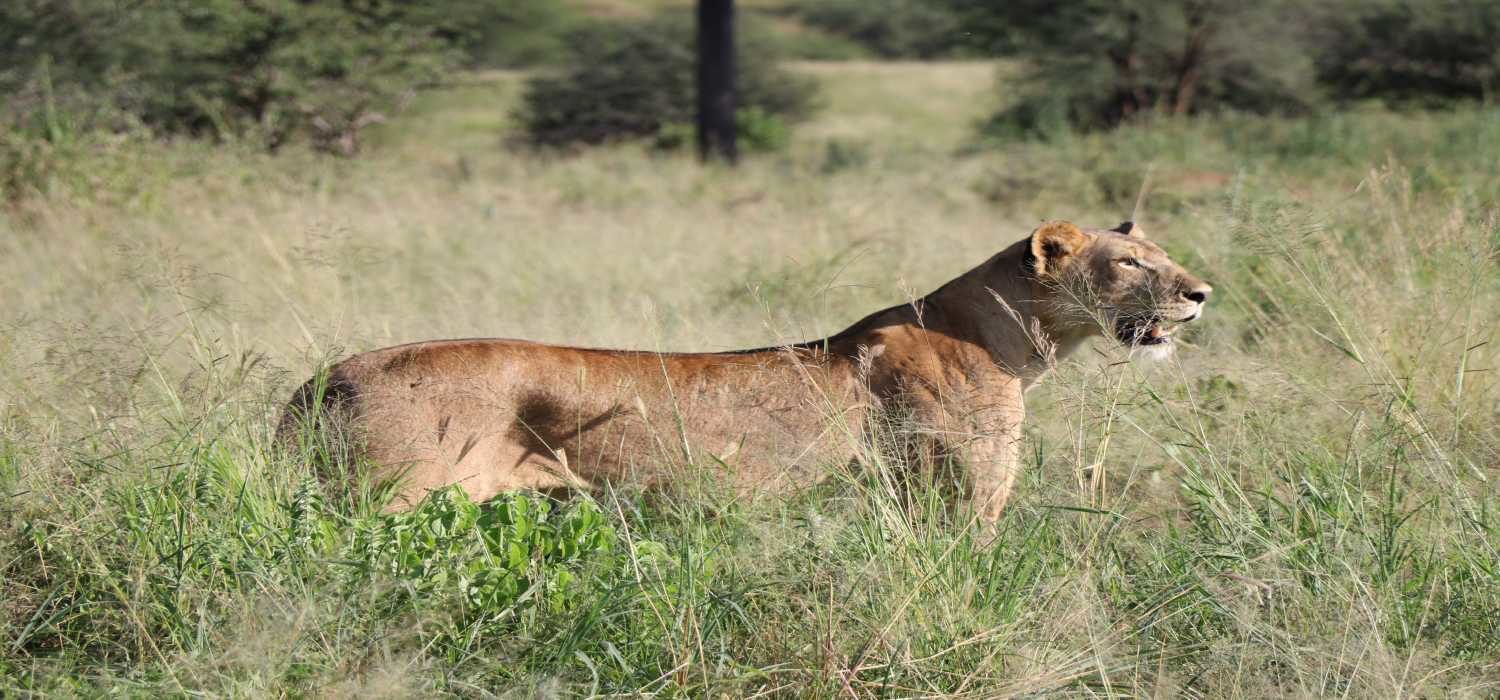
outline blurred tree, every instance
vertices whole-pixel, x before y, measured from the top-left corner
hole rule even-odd
[[[1337,97],[1346,99],[1377,98],[1389,101],[1433,104],[1455,99],[1493,99],[1500,84],[1500,0],[1352,0],[1327,13],[1322,24],[1317,63],[1318,77]]]
[[[347,154],[357,150],[359,130],[380,119],[414,88],[438,79],[459,57],[451,39],[457,30],[433,13],[396,0],[166,0],[127,4],[110,0],[11,0],[0,6],[0,89],[10,96],[5,110],[24,113],[41,67],[58,90],[130,114],[157,131],[254,140],[274,149],[293,137],[305,136],[320,148]]]
[[[1188,114],[1224,108],[1266,113],[1300,112],[1319,100],[1302,27],[1294,18],[1297,4],[1286,0],[1249,3],[1236,0],[1015,0],[996,4],[991,11],[1015,30],[1016,51],[1028,64],[1011,106],[995,117],[989,130],[1001,133],[1035,133],[1067,128],[1104,128],[1151,114]]]
[[[925,2],[940,4],[954,19],[964,55],[993,56],[1009,55],[1016,52],[1024,26],[1018,26],[1007,3],[993,0],[925,0]]]

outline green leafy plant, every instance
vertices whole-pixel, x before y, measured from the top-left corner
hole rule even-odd
[[[452,600],[461,602],[460,629],[468,629],[469,625],[502,622],[515,616],[519,606],[536,605],[551,613],[561,613],[577,604],[579,589],[587,573],[614,567],[617,538],[613,528],[591,501],[582,501],[562,510],[554,510],[550,502],[538,496],[516,495],[501,497],[482,506],[469,499],[462,490],[455,487],[435,492],[415,509],[361,523],[347,556],[358,563],[364,575],[352,580],[360,586],[377,574],[403,583],[399,595],[419,606],[440,605]]]

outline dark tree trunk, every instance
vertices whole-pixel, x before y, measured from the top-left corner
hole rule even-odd
[[[1113,103],[1105,117],[1111,127],[1129,119],[1138,113],[1150,107],[1150,97],[1140,76],[1140,57],[1137,52],[1138,32],[1140,17],[1136,11],[1130,11],[1126,17],[1127,30],[1123,45],[1108,52],[1108,56],[1113,64],[1121,86],[1113,97]]]
[[[1178,115],[1188,114],[1192,111],[1193,103],[1201,77],[1210,28],[1206,17],[1207,9],[1195,5],[1190,11],[1188,17],[1188,31],[1178,69],[1178,74],[1173,98],[1172,113]]]
[[[697,78],[698,118],[697,133],[700,157],[705,161],[718,157],[731,164],[737,161],[735,112],[736,106],[734,34],[734,0],[698,0],[697,37]]]

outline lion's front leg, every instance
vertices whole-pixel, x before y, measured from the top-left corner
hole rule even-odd
[[[1020,387],[1007,387],[968,415],[971,430],[963,450],[972,486],[971,505],[974,515],[983,523],[992,524],[998,521],[1011,495],[1020,467],[1020,446],[1024,409]]]
[[[1019,418],[1013,423],[1008,423],[993,430],[990,434],[976,437],[969,443],[967,463],[972,482],[971,506],[980,522],[992,524],[998,521],[1011,495],[1019,469],[1021,432]]]
[[[1019,468],[1021,435],[1024,412],[1021,389],[1018,382],[1012,382],[968,401],[933,402],[919,407],[918,417],[935,435],[943,453],[959,457],[966,466],[971,487],[970,506],[975,517],[983,523],[992,524],[998,520],[1010,497]]]

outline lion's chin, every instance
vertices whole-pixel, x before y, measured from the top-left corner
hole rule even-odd
[[[1164,342],[1132,346],[1130,350],[1130,359],[1148,362],[1161,362],[1170,358],[1175,350],[1176,344],[1169,338]]]

